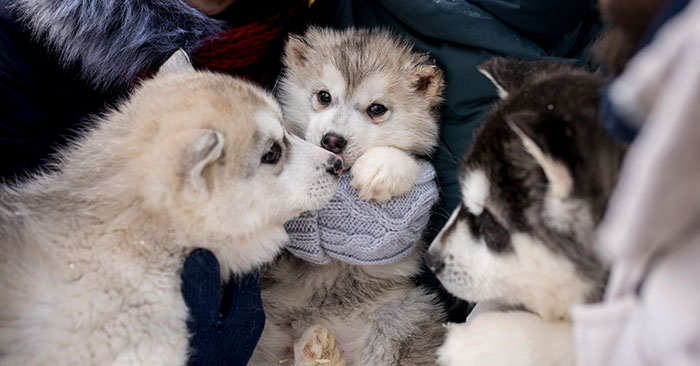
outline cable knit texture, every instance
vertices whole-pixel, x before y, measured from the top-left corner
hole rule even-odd
[[[365,265],[392,263],[404,257],[412,251],[420,240],[423,232],[429,220],[432,206],[438,200],[438,192],[435,180],[435,170],[429,162],[421,160],[419,176],[415,185],[409,192],[386,202],[364,201],[359,198],[356,190],[350,186],[351,176],[345,173],[341,178],[337,192],[331,201],[322,210],[306,212],[284,225],[291,239],[286,248],[295,255],[314,264],[325,264],[330,262],[332,258],[352,264]]]

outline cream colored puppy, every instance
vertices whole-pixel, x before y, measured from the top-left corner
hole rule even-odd
[[[342,163],[339,157],[287,133],[282,125],[280,108],[270,95],[246,82],[222,75],[194,71],[182,51],[171,57],[154,78],[138,88],[128,101],[95,122],[96,127],[60,155],[58,172],[41,175],[14,187],[0,186],[0,365],[184,365],[188,353],[187,308],[180,294],[180,268],[192,247],[204,247],[214,252],[222,266],[222,277],[248,271],[273,258],[288,239],[282,224],[303,211],[320,208],[333,196]]]

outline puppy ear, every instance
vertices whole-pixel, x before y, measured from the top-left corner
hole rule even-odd
[[[182,49],[179,49],[175,52],[162,64],[157,73],[157,75],[179,72],[179,73],[188,72],[193,72],[195,71],[186,52]]]
[[[444,81],[442,72],[436,65],[420,64],[411,69],[409,73],[415,91],[429,101],[431,105],[436,104],[442,100],[442,93],[444,89]]]
[[[520,139],[526,152],[531,155],[542,169],[550,185],[550,192],[555,198],[562,199],[569,197],[573,189],[573,180],[572,175],[568,167],[561,161],[554,156],[552,149],[557,147],[553,146],[551,141],[555,140],[562,141],[566,141],[565,137],[558,134],[564,122],[555,120],[540,113],[529,111],[523,111],[510,114],[505,117],[506,122]]]
[[[193,131],[184,152],[182,159],[181,171],[183,172],[182,176],[186,181],[184,184],[188,187],[196,194],[206,193],[207,187],[203,172],[206,167],[223,156],[224,138],[223,134],[217,131],[208,129],[198,129]]]
[[[490,80],[496,88],[499,98],[504,99],[508,98],[508,93],[514,90],[524,81],[522,61],[510,58],[502,57],[493,57],[475,68]]]
[[[303,37],[291,34],[285,46],[283,62],[288,67],[302,67],[306,65],[312,48],[308,42]]]
[[[477,70],[488,78],[494,85],[497,89],[499,98],[504,99],[512,92],[516,90],[539,74],[570,68],[571,66],[558,61],[548,60],[544,60],[528,61],[502,57],[494,57],[477,66]]]

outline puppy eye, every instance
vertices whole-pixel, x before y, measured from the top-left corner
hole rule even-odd
[[[317,99],[320,104],[324,106],[326,106],[330,104],[332,100],[330,93],[324,90],[317,92]]]
[[[371,117],[378,117],[383,115],[387,110],[387,108],[383,105],[375,103],[370,106],[367,110],[368,115]]]
[[[491,249],[497,252],[501,252],[508,248],[510,240],[508,232],[487,210],[485,210],[479,217],[478,230],[486,245]]]
[[[282,149],[279,143],[273,142],[269,147],[265,154],[262,157],[261,162],[265,164],[276,164],[279,160],[281,156]]]

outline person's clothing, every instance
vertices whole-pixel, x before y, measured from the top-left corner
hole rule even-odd
[[[179,0],[95,1],[66,0],[58,1],[0,0],[0,98],[6,111],[0,118],[0,155],[15,157],[0,162],[0,175],[6,180],[13,180],[46,166],[52,152],[78,134],[77,130],[90,126],[89,116],[103,111],[123,98],[133,86],[156,70],[172,53],[181,48],[189,54],[195,67],[223,72],[248,78],[261,83],[272,83],[281,67],[280,55],[287,32],[299,29],[303,24],[307,1],[276,2],[265,4],[251,0],[239,0],[213,20]]]
[[[0,118],[0,180],[10,183],[30,175],[40,169],[50,169],[51,155],[86,128],[90,128],[91,116],[102,112],[118,103],[142,79],[149,76],[176,50],[183,49],[189,53],[195,67],[237,75],[262,83],[272,83],[281,67],[280,55],[287,32],[303,25],[308,1],[266,2],[240,0],[214,18],[207,17],[181,0],[113,0],[93,1],[71,0],[0,0],[0,105],[3,111]],[[190,362],[197,365],[245,365],[259,337],[264,321],[259,304],[260,281],[243,278],[230,280],[222,295],[229,315],[223,316],[221,327],[213,325],[210,315],[221,306],[220,278],[201,271],[217,262],[210,253],[198,251],[187,259],[191,267],[184,270],[182,292],[189,306],[191,318],[188,326],[192,333],[191,346],[194,352]],[[209,259],[197,262],[204,256]],[[201,262],[207,266],[195,266]]]
[[[573,310],[578,365],[696,365],[700,363],[700,319],[697,312],[700,307],[700,178],[700,69],[700,1],[695,0],[681,13],[661,28],[650,45],[639,52],[627,65],[626,71],[611,85],[610,94],[626,118],[643,126],[625,160],[621,177],[600,230],[600,252],[613,264],[603,303],[576,306]]]
[[[621,116],[617,106],[612,102],[609,87],[605,86],[600,91],[600,102],[598,111],[601,121],[609,134],[619,141],[628,144],[633,142],[639,132],[641,126],[635,124],[631,121],[627,120]]]
[[[0,162],[0,176],[5,181],[11,181],[35,171],[47,162],[47,158],[57,147],[65,144],[67,139],[73,138],[76,130],[80,128],[80,121],[89,114],[100,110],[106,102],[117,98],[106,91],[97,91],[76,78],[72,71],[60,67],[57,58],[49,52],[40,44],[36,43],[28,32],[7,9],[8,1],[0,0],[0,105],[2,109],[0,116],[0,155],[4,157]]]
[[[612,136],[625,143],[631,143],[639,132],[641,125],[641,121],[632,120],[628,119],[621,115],[619,108],[616,104],[614,95],[611,95],[608,87],[601,89],[601,99],[599,111],[601,120]],[[643,38],[641,40],[638,49],[642,49],[650,44],[658,31],[665,23],[683,10],[689,2],[689,0],[669,0],[662,8],[660,12],[653,21]]]
[[[224,289],[220,283],[219,265],[215,256],[209,251],[198,249],[190,254],[184,264],[182,275],[182,288],[183,296],[188,308],[199,310],[191,313],[188,323],[192,338],[188,366],[210,366],[214,365],[241,366],[247,365],[263,330],[265,319],[260,290],[260,279],[258,271],[237,279]]]
[[[444,71],[446,79],[445,102],[441,109],[441,128],[439,144],[431,159],[436,170],[441,197],[429,224],[426,240],[430,241],[438,233],[460,201],[460,189],[458,179],[458,166],[473,139],[476,128],[497,97],[496,87],[475,67],[493,56],[508,56],[524,59],[535,59],[553,57],[583,65],[589,62],[587,50],[602,28],[594,0],[567,2],[552,0],[530,0],[505,2],[496,0],[450,1],[388,0],[338,0],[319,5],[319,11],[329,24],[338,27],[386,27],[415,43],[417,49],[429,53]],[[458,308],[450,311],[451,321],[463,321],[466,314],[466,304],[458,303]],[[439,289],[439,281],[427,270],[422,282]],[[451,299],[447,298],[448,307],[453,307]]]
[[[422,160],[420,164],[420,172],[416,183],[410,191],[403,195],[385,202],[365,201],[358,197],[357,190],[351,187],[350,182],[352,178],[350,174],[344,174],[341,178],[336,193],[329,203],[320,210],[307,212],[284,224],[291,240],[286,247],[291,253],[303,259],[316,264],[327,264],[333,259],[357,265],[370,265],[394,263],[412,252],[420,241],[429,220],[432,206],[439,199],[435,179],[435,170],[429,162]]]

